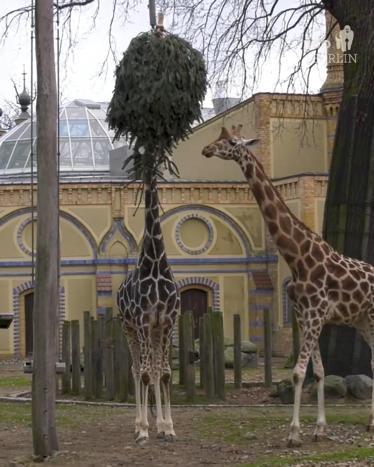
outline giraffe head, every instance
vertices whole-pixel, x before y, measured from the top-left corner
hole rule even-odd
[[[225,160],[234,160],[238,161],[240,158],[241,149],[247,149],[258,141],[258,139],[253,139],[245,140],[240,134],[243,125],[232,126],[231,133],[224,127],[222,127],[221,134],[217,140],[203,148],[202,153],[205,157],[209,157],[216,156]]]

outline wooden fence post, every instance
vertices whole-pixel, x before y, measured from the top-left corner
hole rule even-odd
[[[128,355],[126,351],[123,332],[122,327],[122,323],[119,317],[114,320],[114,359],[115,391],[115,397],[119,402],[123,402],[127,401],[128,397],[128,372],[129,374],[128,365]]]
[[[70,321],[64,321],[62,331],[62,360],[65,364],[65,371],[62,377],[62,393],[66,394],[71,392],[71,342]]]
[[[106,400],[114,400],[114,370],[113,366],[114,362],[113,355],[113,316],[111,308],[107,308],[105,315],[105,333],[104,356],[104,369],[106,389]]]
[[[213,314],[209,312],[204,314],[203,321],[204,319],[204,335],[203,339],[204,343],[204,358],[205,392],[208,399],[212,399],[214,396],[214,367],[213,354],[212,331],[212,321],[211,314]]]
[[[81,386],[81,373],[80,350],[80,326],[78,320],[72,320],[71,323],[71,331],[72,353],[72,394],[76,395],[80,394]]]
[[[178,334],[179,356],[179,385],[184,385],[184,341],[183,328],[183,324],[184,314],[180,314],[178,317]]]
[[[92,336],[91,341],[92,349],[91,353],[92,361],[91,359],[92,371],[92,394],[95,399],[97,392],[97,385],[98,381],[97,370],[98,348],[98,321],[91,317],[91,330]]]
[[[182,325],[183,327],[183,342],[184,346],[183,353],[184,359],[183,366],[184,382],[186,390],[186,396],[188,401],[193,401],[195,394],[195,381],[194,358],[194,350],[193,327],[193,315],[192,311],[186,311],[183,315]]]
[[[205,361],[204,346],[204,324],[203,317],[202,315],[199,319],[199,358],[200,363],[199,367],[200,371],[200,378],[199,382],[200,384],[200,388],[203,388],[205,384],[204,377],[204,365]]]
[[[93,394],[92,387],[92,382],[93,378],[92,371],[92,340],[91,319],[90,312],[85,310],[84,315],[84,387],[85,399],[92,399]]]
[[[241,319],[239,314],[235,314],[233,319],[234,325],[234,384],[235,388],[241,388],[242,382],[242,376],[241,353]]]
[[[225,400],[225,370],[224,347],[224,339],[223,320],[223,316],[221,312],[212,312],[211,316],[212,328],[213,346],[214,368],[215,393],[220,399]]]
[[[264,352],[265,386],[270,387],[272,384],[272,321],[271,312],[269,308],[265,308],[263,311],[264,317]]]

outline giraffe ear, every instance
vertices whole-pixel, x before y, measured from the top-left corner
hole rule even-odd
[[[258,138],[253,138],[255,139],[246,140],[245,143],[246,146],[251,146],[258,143],[261,140]]]
[[[219,136],[218,140],[220,140],[225,139],[230,140],[231,136],[230,132],[225,128],[227,127],[222,127],[220,136]]]

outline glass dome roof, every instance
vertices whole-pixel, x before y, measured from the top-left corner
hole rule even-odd
[[[123,146],[123,142],[112,143],[113,135],[109,130],[106,120],[107,104],[83,100],[75,100],[61,107],[60,114],[60,170],[66,172],[109,171],[109,151],[119,146]],[[31,168],[30,152],[31,148],[31,120],[29,119],[19,124],[0,138],[0,174],[30,173]],[[36,123],[34,120],[34,136],[33,140],[34,154],[34,161],[36,161]]]

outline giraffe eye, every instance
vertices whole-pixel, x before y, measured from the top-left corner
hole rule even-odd
[[[237,141],[233,139],[230,139],[229,141],[230,145],[235,146],[237,143]]]

